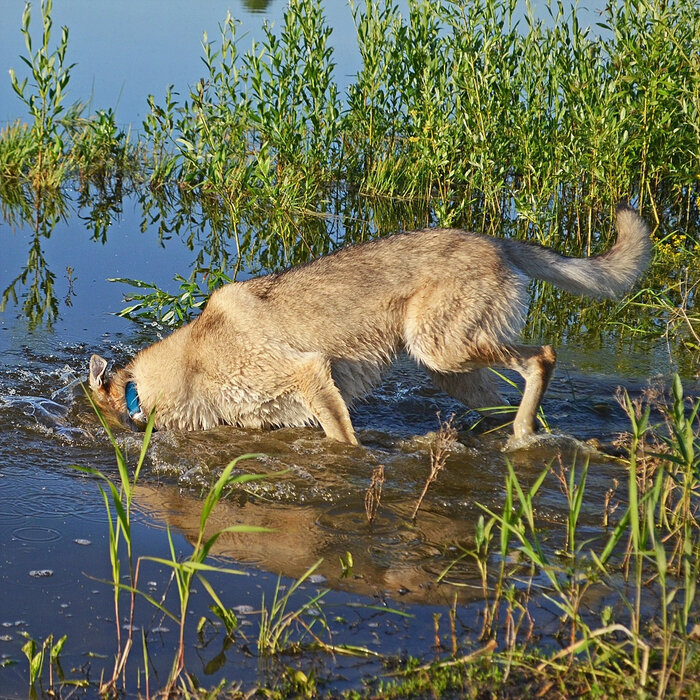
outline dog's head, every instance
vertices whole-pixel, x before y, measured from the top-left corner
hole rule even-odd
[[[127,404],[125,395],[127,378],[124,370],[109,372],[107,361],[99,355],[93,354],[90,359],[89,368],[89,388],[93,399],[103,416],[108,422],[121,424],[123,426],[133,427],[127,408]]]

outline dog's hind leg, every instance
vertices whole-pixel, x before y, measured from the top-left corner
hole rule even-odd
[[[336,440],[354,445],[358,444],[350,418],[348,408],[332,378],[329,362],[322,356],[313,354],[298,370],[296,383],[297,389],[328,437]]]
[[[536,415],[554,368],[556,357],[553,349],[549,346],[536,347],[516,345],[501,346],[490,352],[482,352],[468,360],[469,364],[505,367],[516,371],[526,380],[522,398],[513,425],[513,432],[516,439],[522,438],[534,433],[536,426]],[[463,373],[443,373],[431,371],[431,375],[438,386],[449,394],[470,406],[478,409],[480,405],[474,403],[475,399],[483,401],[480,406],[495,406],[503,403],[495,389],[489,385],[487,366]]]
[[[517,345],[503,348],[505,356],[498,364],[517,371],[525,380],[524,392],[514,421],[513,430],[516,439],[531,435],[535,430],[536,414],[552,373],[555,364],[556,356],[551,346],[534,347]]]

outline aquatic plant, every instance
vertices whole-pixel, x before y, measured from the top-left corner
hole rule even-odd
[[[207,580],[205,574],[213,571],[229,574],[243,574],[239,570],[208,564],[206,560],[212,547],[220,536],[227,532],[266,532],[265,528],[242,525],[232,525],[207,534],[207,524],[215,506],[231,486],[262,478],[266,475],[232,474],[238,463],[253,455],[243,455],[233,460],[223,469],[203,500],[198,534],[189,557],[182,561],[178,558],[169,529],[168,536],[171,558],[167,559],[146,555],[137,556],[133,549],[132,526],[134,494],[148,450],[154,426],[155,412],[151,413],[144,432],[139,458],[131,474],[126,453],[122,450],[104,417],[87,392],[90,402],[115,452],[119,478],[117,483],[108,475],[93,468],[75,465],[74,468],[99,479],[106,484],[109,494],[100,486],[106,510],[109,530],[109,551],[111,567],[117,650],[111,678],[100,682],[99,692],[103,695],[116,695],[126,686],[126,667],[134,642],[136,598],[140,596],[177,624],[179,629],[179,641],[165,690],[166,697],[172,693],[180,681],[185,668],[185,633],[190,595],[195,578],[202,584],[218,610],[227,611],[214,589]],[[172,612],[148,593],[139,588],[139,573],[144,560],[163,565],[171,569],[176,582],[179,601],[179,613]],[[125,626],[126,639],[122,634],[121,595],[124,591],[129,595],[128,616]],[[148,669],[146,638],[141,639]],[[230,622],[236,619],[232,614],[223,615]],[[129,568],[125,577],[122,573],[123,563]]]
[[[226,228],[234,235],[237,253],[250,264],[257,249],[264,252],[257,260],[264,270],[302,261],[328,250],[323,228],[288,225],[306,212],[318,210],[329,194],[341,204],[356,191],[364,198],[386,198],[421,205],[427,212],[421,225],[439,223],[528,238],[576,255],[592,253],[609,244],[614,234],[609,224],[615,202],[632,196],[652,222],[664,220],[664,237],[648,285],[636,298],[636,305],[595,302],[580,310],[564,293],[535,283],[527,335],[534,338],[633,331],[659,335],[665,329],[640,308],[671,314],[663,302],[667,281],[694,269],[698,253],[697,156],[700,151],[700,125],[696,108],[700,79],[693,56],[697,55],[700,17],[695,3],[683,2],[660,8],[654,3],[621,1],[609,4],[596,33],[580,24],[575,8],[549,7],[549,23],[535,18],[531,11],[517,24],[513,0],[491,0],[473,3],[411,1],[405,18],[393,2],[365,2],[353,8],[362,64],[341,105],[333,83],[333,55],[325,39],[328,31],[317,5],[307,0],[291,2],[280,36],[267,27],[263,45],[239,56],[235,48],[235,21],[226,19],[217,53],[207,37],[204,60],[210,75],[180,107],[168,93],[164,107],[153,106],[148,128],[154,142],[178,144],[167,170],[181,182],[217,193],[227,204]],[[348,211],[342,215],[345,242],[352,241],[359,224]],[[397,230],[401,221],[370,220],[369,232]],[[686,296],[689,313],[672,327],[691,321],[691,334],[697,334],[693,295]],[[306,49],[301,54],[291,46],[292,37]],[[152,298],[162,316],[162,294]],[[669,127],[678,138],[666,139]]]
[[[146,456],[155,420],[155,413],[151,414],[147,423],[138,460],[131,475],[127,456],[117,442],[109,425],[91,397],[90,393],[86,390],[88,398],[115,452],[119,481],[115,483],[109,476],[93,468],[74,464],[74,468],[99,479],[106,485],[107,491],[100,485],[100,492],[103,498],[107,515],[109,532],[109,550],[112,578],[113,600],[117,650],[111,678],[101,683],[100,694],[116,694],[118,690],[118,682],[125,672],[126,666],[133,644],[135,602],[138,591],[138,566],[133,552],[132,529],[132,508],[134,493]],[[122,638],[121,594],[124,590],[129,594],[128,619],[126,626],[126,639]],[[124,563],[128,568],[126,585],[122,581],[122,567]],[[125,557],[121,552],[125,548]]]
[[[101,110],[92,118],[82,117],[86,106],[78,101],[66,107],[71,71],[76,64],[68,64],[69,28],[62,26],[60,39],[54,47],[53,39],[52,0],[41,0],[41,42],[35,47],[31,30],[31,3],[25,2],[20,29],[25,41],[26,55],[20,56],[29,74],[21,80],[13,67],[9,72],[13,91],[24,105],[31,119],[28,125],[18,122],[0,131],[0,171],[1,175],[0,200],[12,199],[12,192],[29,190],[38,194],[43,190],[58,191],[68,179],[76,178],[82,185],[88,182],[103,183],[108,176],[123,179],[134,172],[135,153],[125,133],[117,128],[112,110]]]
[[[67,638],[64,634],[55,643],[53,635],[46,637],[40,644],[28,634],[24,633],[27,640],[23,646],[22,651],[27,659],[29,667],[29,693],[32,698],[37,697],[36,684],[42,682],[45,662],[48,656],[48,686],[45,692],[50,695],[54,693],[56,689],[63,686],[85,687],[89,684],[83,679],[67,680],[61,667],[60,655]]]
[[[43,0],[41,44],[31,41],[28,5],[22,19],[30,81],[10,78],[32,121],[6,126],[0,133],[0,203],[5,221],[29,222],[33,232],[26,269],[3,291],[2,306],[19,300],[26,284],[25,314],[36,323],[57,315],[54,279],[39,245],[64,211],[59,186],[74,177],[88,202],[91,189],[108,190],[112,202],[120,202],[124,177],[150,184],[141,190],[145,219],[157,220],[161,237],[195,216],[205,235],[190,276],[177,276],[174,294],[138,280],[119,280],[136,288],[123,315],[177,325],[199,310],[212,290],[244,271],[268,270],[313,258],[347,242],[404,228],[445,223],[552,244],[571,254],[597,252],[611,240],[612,206],[629,195],[660,228],[654,232],[657,258],[645,288],[624,304],[591,304],[582,309],[561,293],[535,284],[527,334],[562,339],[609,332],[680,340],[687,363],[697,356],[700,327],[697,310],[700,140],[698,51],[700,12],[697,3],[618,0],[607,5],[598,35],[580,25],[576,10],[549,4],[550,22],[538,21],[531,13],[516,27],[513,0],[459,2],[412,0],[405,18],[394,3],[369,1],[353,8],[362,64],[344,96],[337,86],[329,32],[318,0],[292,0],[280,33],[268,26],[263,41],[241,54],[233,18],[225,19],[218,41],[203,40],[205,78],[182,97],[173,86],[160,101],[151,95],[142,134],[135,138],[118,128],[109,108],[84,119],[79,104],[66,109],[68,31],[52,48],[51,1]],[[696,584],[700,570],[697,512],[700,470],[699,401],[685,399],[680,381],[675,379],[670,404],[619,397],[629,416],[626,490],[613,517],[605,501],[603,530],[590,540],[580,531],[580,513],[590,502],[585,459],[547,469],[527,485],[508,464],[501,507],[485,509],[463,558],[474,560],[483,600],[479,648],[460,648],[451,608],[449,658],[390,671],[414,683],[395,691],[396,698],[472,683],[497,695],[515,687],[543,694],[557,686],[574,696],[604,684],[611,694],[698,692]],[[170,537],[170,558],[154,559],[173,573],[180,607],[174,612],[139,588],[140,557],[131,546],[131,498],[145,458],[147,435],[134,470],[105,425],[116,451],[118,479],[98,474],[108,519],[117,644],[113,669],[102,690],[116,693],[134,645],[133,610],[138,597],[178,624],[178,643],[167,687],[194,693],[185,683],[186,616],[193,581],[200,580],[229,636],[236,631],[236,616],[207,584],[212,537],[202,526],[189,558],[180,558]],[[300,647],[292,628],[317,648],[331,653],[344,648],[319,640],[311,624],[326,630],[324,618],[305,619],[309,611],[319,612],[320,592],[296,609],[280,585],[261,609],[257,653],[274,657]],[[544,596],[561,616],[560,649],[539,648],[531,612]],[[545,479],[556,479],[568,508],[561,527],[543,520],[537,499]],[[32,682],[40,676],[51,641],[26,648]],[[286,673],[287,694],[316,692],[315,677]],[[587,596],[604,584],[615,594],[615,605],[586,609]],[[377,473],[366,504],[370,524],[377,514],[383,476]],[[205,514],[231,483],[230,464],[202,506]],[[92,215],[97,239],[107,234],[109,216],[96,205]],[[143,632],[143,672],[149,684],[148,639]],[[659,596],[652,620],[644,606],[646,595]],[[387,682],[366,692],[393,696]],[[663,415],[663,423],[653,425],[651,405]],[[348,555],[340,567],[349,574],[354,563]],[[440,625],[435,619],[436,650],[440,654]]]
[[[211,572],[241,575],[245,572],[226,567],[213,565],[206,561],[213,546],[220,536],[228,532],[270,532],[267,528],[242,525],[233,525],[217,530],[212,534],[206,535],[207,523],[215,506],[224,495],[226,488],[262,478],[266,475],[244,474],[233,476],[232,472],[241,460],[249,458],[255,455],[244,455],[233,460],[222,470],[220,475],[203,500],[198,534],[190,555],[183,562],[178,559],[169,528],[168,535],[171,557],[167,559],[150,556],[140,556],[139,561],[149,561],[164,565],[172,570],[176,581],[180,607],[179,615],[175,617],[179,626],[179,638],[178,647],[169,678],[164,691],[166,697],[172,693],[185,669],[185,635],[189,601],[195,579],[201,583],[211,598],[217,610],[221,611],[220,615],[227,623],[227,629],[231,635],[235,624],[235,616],[227,610],[214,589],[207,580],[205,574]],[[159,609],[164,610],[160,604]]]
[[[420,495],[414,507],[411,520],[415,522],[419,510],[429,488],[430,484],[437,480],[439,474],[445,466],[448,457],[454,445],[457,441],[458,433],[453,424],[454,415],[443,421],[438,414],[439,428],[430,446],[430,466],[428,475]]]
[[[319,639],[312,631],[312,627],[323,620],[318,616],[309,623],[304,621],[304,616],[311,610],[318,610],[317,603],[328,593],[328,589],[318,592],[297,608],[289,609],[290,599],[298,588],[311,576],[322,562],[318,561],[313,565],[296,581],[283,592],[279,577],[274,592],[273,597],[268,606],[263,595],[257,645],[260,655],[274,655],[288,650],[294,625],[300,625],[313,639]]]
[[[172,85],[162,98],[148,96],[148,112],[136,137],[118,128],[109,108],[84,119],[79,105],[65,108],[70,72],[67,29],[55,49],[51,41],[51,2],[43,0],[41,46],[33,46],[27,5],[22,25],[32,83],[13,75],[13,84],[33,122],[7,126],[0,135],[0,197],[5,215],[34,199],[42,162],[54,157],[53,186],[77,177],[82,195],[108,190],[110,200],[119,201],[124,183],[140,189],[145,221],[158,221],[159,236],[189,224],[184,212],[168,222],[166,210],[197,203],[208,234],[193,266],[217,275],[219,284],[243,271],[265,271],[308,260],[345,243],[404,228],[441,224],[530,239],[576,255],[599,251],[612,240],[612,209],[618,200],[632,198],[649,221],[659,224],[657,254],[648,283],[631,304],[593,303],[581,310],[563,293],[535,283],[527,335],[561,340],[570,335],[674,334],[695,347],[699,330],[694,310],[697,262],[700,74],[697,64],[700,11],[692,0],[661,5],[651,0],[617,0],[607,5],[595,30],[581,24],[577,8],[549,3],[546,23],[529,10],[517,21],[515,0],[482,0],[472,3],[412,0],[404,17],[395,2],[372,0],[352,6],[361,63],[346,90],[339,86],[330,32],[319,0],[292,0],[278,29],[266,25],[262,40],[242,52],[235,19],[227,15],[217,37],[202,37],[204,77],[186,92]],[[182,293],[153,289],[137,298],[133,315],[181,321],[197,310],[210,287],[193,274]],[[111,223],[98,205],[90,218],[102,236]],[[684,300],[684,315],[673,311]]]
[[[547,467],[526,491],[508,461],[503,511],[484,510],[490,519],[479,518],[475,534],[475,547],[465,552],[442,573],[441,580],[449,580],[450,570],[465,556],[476,560],[480,572],[485,605],[482,639],[499,639],[498,615],[506,615],[504,650],[493,656],[494,663],[532,667],[550,677],[590,678],[593,685],[599,679],[625,693],[640,687],[660,697],[671,690],[679,695],[694,682],[689,666],[697,616],[695,594],[700,565],[697,512],[700,489],[700,401],[688,402],[678,376],[673,381],[670,406],[659,404],[660,396],[651,396],[646,403],[621,392],[620,399],[630,419],[626,508],[612,530],[585,541],[578,540],[578,520],[586,494],[587,462],[580,471],[575,465],[554,472],[568,505],[564,544],[554,557],[546,554],[543,539],[549,535],[538,523],[536,500],[540,487],[553,470]],[[550,655],[532,648],[527,629],[524,636],[517,634],[516,616],[528,620],[534,580],[539,588],[546,579],[545,598],[560,611],[561,627],[568,626],[565,647]],[[586,613],[583,603],[593,590],[603,585],[615,593],[616,602]],[[645,607],[645,599],[658,595],[661,604],[653,621]],[[650,424],[652,405],[664,414],[664,422],[654,427]],[[500,530],[500,547],[492,552],[491,543]],[[490,562],[493,556],[500,562],[495,572]],[[600,623],[595,625],[595,614],[600,615]],[[535,662],[526,654],[535,653]]]
[[[636,191],[640,205],[657,215],[671,206],[688,223],[698,224],[695,197],[699,127],[697,119],[698,72],[694,62],[700,18],[694,3],[682,2],[660,8],[656,3],[619,1],[609,5],[597,35],[580,25],[576,10],[549,6],[548,24],[527,13],[524,27],[516,23],[514,0],[484,0],[474,3],[411,1],[405,19],[395,3],[371,1],[353,8],[362,65],[342,105],[333,75],[333,56],[319,3],[309,0],[292,1],[279,36],[267,27],[265,41],[238,58],[235,48],[235,23],[229,16],[222,28],[220,53],[205,39],[205,64],[210,72],[180,108],[170,97],[147,118],[149,132],[160,145],[168,134],[180,150],[172,172],[182,181],[250,195],[261,204],[271,184],[274,206],[302,210],[317,201],[319,184],[341,181],[366,192],[395,197],[423,198],[432,205],[438,222],[463,224],[480,230],[499,227],[501,218],[518,215],[522,232],[546,243],[558,239],[563,225],[571,237],[565,242],[574,249],[592,249],[597,222],[594,213]],[[294,189],[286,174],[304,180]],[[664,138],[670,123],[677,139]]]
[[[72,66],[65,63],[69,32],[67,27],[62,28],[61,39],[57,47],[51,51],[52,11],[52,0],[41,0],[42,27],[41,44],[34,52],[30,32],[31,6],[26,2],[22,18],[21,31],[24,37],[27,55],[21,58],[30,70],[35,92],[28,92],[28,78],[19,80],[14,69],[10,69],[10,77],[13,90],[25,105],[34,121],[30,130],[23,133],[27,138],[25,142],[34,147],[28,152],[32,161],[29,168],[30,176],[35,189],[46,186],[54,188],[61,184],[66,174],[60,163],[64,148],[60,119],[64,109],[63,104]],[[82,109],[80,105],[76,104],[67,110],[66,119],[71,122],[78,117]]]

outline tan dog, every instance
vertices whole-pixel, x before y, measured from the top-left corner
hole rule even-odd
[[[138,428],[155,407],[156,427],[194,430],[229,424],[251,429],[320,424],[329,438],[357,444],[347,405],[379,383],[382,369],[402,350],[427,369],[437,387],[474,408],[500,403],[486,366],[516,369],[525,379],[524,393],[513,424],[516,439],[534,432],[536,413],[556,360],[551,346],[531,347],[513,343],[525,322],[528,278],[541,279],[575,294],[614,297],[628,290],[646,268],[652,251],[647,226],[634,210],[622,204],[617,211],[617,241],[606,253],[590,258],[569,258],[538,245],[447,229],[423,230],[396,235],[353,246],[287,271],[225,286],[213,294],[201,316],[163,340],[141,351],[127,366],[110,375],[103,357],[91,356],[89,384],[101,409]]]

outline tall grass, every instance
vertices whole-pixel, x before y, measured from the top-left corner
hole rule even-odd
[[[192,586],[196,580],[201,584],[226,623],[229,634],[235,629],[236,619],[234,614],[226,608],[205,576],[209,572],[243,574],[238,570],[210,564],[207,560],[211,549],[221,535],[228,532],[267,532],[266,528],[241,525],[232,525],[205,535],[212,511],[230,486],[261,478],[265,475],[232,474],[238,462],[250,456],[245,455],[233,460],[223,469],[203,500],[198,534],[190,555],[183,560],[178,557],[169,528],[168,539],[171,557],[167,559],[148,555],[136,555],[132,533],[132,521],[135,490],[145,461],[154,426],[155,412],[151,414],[146,426],[138,459],[134,467],[130,469],[127,454],[119,445],[109,425],[88,393],[88,397],[114,450],[118,469],[118,479],[114,480],[106,473],[89,467],[75,466],[78,470],[98,478],[106,485],[106,489],[100,487],[107,514],[109,537],[109,550],[112,578],[110,584],[112,588],[116,637],[116,651],[111,676],[99,679],[99,696],[112,697],[124,692],[128,686],[127,666],[134,643],[136,600],[141,597],[178,625],[178,642],[171,670],[162,692],[166,698],[177,692],[192,691],[195,687],[186,672],[185,653],[187,640],[186,632]],[[175,580],[180,610],[174,613],[139,587],[141,566],[147,560],[171,569]],[[145,663],[144,670],[147,686],[146,695],[150,696],[148,685],[148,671],[149,663],[146,639],[142,634],[142,640]],[[128,597],[127,613],[123,614],[122,598],[125,592]],[[37,661],[29,660],[40,673],[43,655]]]
[[[418,198],[430,204],[437,222],[463,224],[480,229],[499,229],[504,218],[519,222],[519,233],[549,243],[566,233],[563,245],[577,251],[594,249],[599,212],[607,213],[618,200],[633,195],[653,219],[670,218],[680,231],[698,227],[697,174],[700,163],[700,68],[697,61],[700,12],[692,0],[661,4],[652,0],[616,0],[608,4],[595,28],[581,26],[576,8],[552,3],[543,8],[547,18],[536,18],[530,7],[519,21],[514,0],[440,1],[410,0],[406,18],[392,0],[369,0],[352,7],[362,65],[344,95],[338,85],[330,32],[319,0],[291,0],[279,31],[265,25],[263,40],[240,52],[236,21],[228,14],[215,41],[202,37],[205,76],[183,97],[171,86],[162,102],[149,95],[150,112],[143,123],[143,143],[149,145],[152,184],[177,183],[222,197],[236,227],[246,207],[302,212],[319,208],[329,188],[340,185],[380,196]],[[67,63],[68,31],[65,27],[55,49],[51,43],[51,0],[42,0],[42,43],[35,50],[29,28],[30,4],[21,19],[32,83],[11,73],[12,86],[33,119],[29,128],[19,126],[5,132],[3,142],[16,142],[1,164],[6,175],[29,174],[35,183],[49,169],[57,182],[68,174],[64,157],[72,140],[79,161],[124,170],[125,134],[116,130],[111,110],[98,111],[95,120],[81,121],[81,104],[64,107],[72,65]],[[99,132],[93,145],[83,145],[91,132]]]
[[[655,219],[671,214],[681,226],[697,225],[697,180],[700,127],[697,109],[700,81],[697,60],[700,13],[695,2],[661,4],[645,0],[621,0],[609,4],[595,31],[580,25],[576,10],[550,4],[546,23],[529,11],[518,25],[515,0],[481,0],[472,3],[410,0],[408,17],[402,17],[395,3],[370,0],[353,8],[362,65],[341,104],[325,20],[316,0],[291,0],[279,36],[267,27],[264,41],[239,57],[235,45],[235,22],[229,17],[223,26],[219,52],[206,37],[204,62],[209,72],[179,109],[170,97],[146,119],[147,129],[158,145],[168,136],[179,145],[174,172],[180,180],[258,196],[275,193],[277,205],[302,210],[318,200],[318,185],[340,182],[382,196],[420,198],[430,203],[440,223],[460,222],[479,228],[499,228],[503,218],[520,218],[527,234],[546,242],[558,239],[563,226],[570,234],[565,244],[578,251],[594,248],[598,212],[633,194]]]
[[[135,151],[129,142],[127,134],[117,128],[112,110],[101,110],[92,118],[84,118],[85,104],[78,101],[66,106],[72,69],[76,65],[68,63],[69,29],[62,26],[59,42],[53,40],[52,0],[40,0],[41,25],[40,42],[36,46],[31,29],[32,8],[29,2],[25,3],[20,30],[24,38],[26,53],[20,57],[26,74],[21,80],[13,67],[9,72],[13,91],[22,103],[30,119],[28,124],[18,122],[3,129],[0,134],[0,199],[11,201],[13,192],[20,190],[39,196],[44,190],[56,191],[69,179],[76,179],[82,186],[92,182],[104,183],[106,177],[124,178],[127,173],[133,173]]]
[[[575,255],[599,251],[611,242],[614,205],[630,197],[652,224],[657,224],[658,254],[648,285],[632,305],[592,304],[581,313],[566,313],[565,294],[536,285],[529,335],[561,338],[568,332],[662,335],[670,327],[696,346],[699,330],[694,310],[697,284],[700,148],[700,10],[694,1],[616,0],[607,4],[594,28],[582,25],[577,7],[552,2],[535,13],[511,0],[410,0],[406,17],[392,0],[353,2],[352,12],[361,62],[345,90],[340,87],[331,33],[320,0],[290,0],[280,28],[265,26],[262,38],[243,51],[236,20],[227,15],[217,37],[202,37],[204,77],[188,90],[171,86],[163,97],[147,96],[148,112],[137,137],[117,127],[109,108],[84,120],[80,104],[65,108],[70,72],[67,29],[53,42],[50,0],[43,0],[41,42],[32,41],[29,4],[22,19],[29,79],[11,78],[31,121],[7,126],[0,135],[0,198],[5,216],[15,216],[45,188],[77,177],[84,192],[108,190],[111,201],[122,197],[122,182],[148,180],[149,189],[141,189],[145,221],[159,221],[163,235],[186,224],[193,205],[209,228],[194,267],[234,279],[240,270],[269,270],[315,258],[341,243],[401,229],[441,223],[534,240]],[[162,293],[139,297],[140,312],[167,316],[170,303]],[[200,272],[187,278],[186,301],[209,290]],[[176,323],[187,316],[187,303],[171,316]],[[105,235],[97,210],[95,227]]]
[[[532,337],[609,332],[611,317],[620,335],[631,329],[657,336],[666,330],[660,287],[689,273],[691,289],[697,284],[700,103],[700,9],[691,1],[661,5],[651,0],[618,0],[608,5],[595,28],[581,26],[576,9],[550,4],[546,22],[529,11],[518,23],[514,0],[482,0],[472,3],[411,1],[405,18],[393,2],[370,1],[352,6],[362,66],[341,100],[325,21],[317,0],[291,0],[279,35],[267,27],[264,41],[239,54],[235,21],[228,17],[217,44],[204,37],[204,62],[209,73],[180,105],[170,92],[161,108],[153,97],[145,128],[157,151],[170,142],[166,167],[155,168],[154,177],[162,183],[161,171],[183,184],[215,196],[225,203],[225,229],[235,238],[237,270],[242,256],[249,267],[272,269],[328,251],[327,223],[308,219],[308,212],[339,212],[346,242],[375,231],[383,233],[401,228],[405,213],[383,221],[371,203],[383,200],[407,202],[423,211],[423,218],[406,225],[444,224],[531,239],[574,255],[596,253],[611,242],[614,204],[631,197],[650,221],[663,229],[650,284],[635,301],[660,313],[651,317],[638,307],[600,302],[569,314],[564,292],[536,286],[530,331]],[[691,336],[699,333],[692,294],[684,297]],[[358,192],[369,217],[345,206]]]

